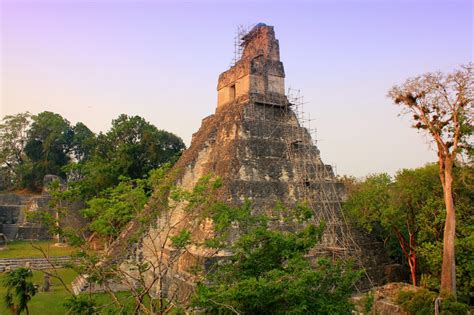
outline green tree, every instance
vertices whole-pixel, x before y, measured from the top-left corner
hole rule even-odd
[[[25,148],[27,141],[27,131],[29,127],[31,115],[27,112],[14,115],[8,115],[3,118],[0,124],[0,168],[5,188],[14,187],[18,186],[21,183],[23,174],[23,168],[26,161]]]
[[[456,243],[455,241],[456,259],[456,270],[457,298],[463,302],[472,304],[474,297],[474,194],[473,186],[474,182],[474,170],[473,166],[465,165],[459,165],[454,168],[454,176],[453,191],[457,214]],[[445,220],[445,210],[442,192],[439,192],[437,196],[433,195],[427,204],[426,211],[423,212],[423,216],[418,217],[419,223],[422,227],[418,237],[420,265],[421,284],[433,290],[439,290],[442,269],[443,249],[443,231]],[[442,191],[441,184],[435,178],[437,171],[434,166],[431,168],[432,184],[437,186],[436,191]]]
[[[130,220],[142,210],[148,198],[145,191],[147,183],[143,180],[137,180],[123,179],[118,185],[105,190],[97,197],[93,198],[87,202],[87,208],[83,210],[83,215],[91,220],[89,228],[100,236],[105,237],[111,242],[115,239]]]
[[[465,148],[468,153],[472,146],[472,140],[474,112],[474,87],[473,64],[471,63],[449,74],[437,73],[428,73],[408,80],[402,85],[393,87],[389,92],[389,96],[397,104],[401,106],[403,112],[412,115],[413,127],[428,135],[436,145],[438,158],[439,177],[442,185],[446,210],[446,218],[443,233],[443,258],[441,278],[441,288],[446,294],[456,296],[455,246],[456,226],[456,215],[453,194],[453,167],[457,159]]]
[[[140,178],[148,174],[151,170],[159,167],[175,158],[185,149],[185,145],[180,138],[166,131],[160,130],[139,116],[129,116],[122,114],[117,119],[113,120],[111,129],[107,132],[106,136],[108,143],[107,149],[108,157],[113,160],[119,170],[119,174],[132,178]]]
[[[429,221],[438,219],[437,215],[443,207],[442,198],[443,194],[437,178],[436,165],[431,164],[424,167],[411,170],[405,169],[397,173],[394,184],[391,190],[391,199],[388,216],[385,218],[391,225],[409,265],[411,273],[412,283],[416,285],[419,243],[424,239],[422,237],[432,225]]]
[[[32,272],[30,269],[22,268],[18,268],[18,269],[8,272],[3,280],[3,284],[7,290],[5,297],[5,304],[9,310],[10,309],[12,314],[16,315],[20,315],[24,311],[29,314],[28,304],[32,297],[36,294],[37,290],[31,281],[32,276]]]
[[[368,231],[383,240],[390,252],[392,257],[400,261],[404,259],[410,268],[412,283],[421,278],[420,284],[434,290],[439,290],[442,258],[443,229],[445,218],[445,211],[442,186],[438,178],[438,168],[436,164],[428,164],[423,167],[415,169],[405,169],[398,172],[393,180],[386,174],[370,175],[362,182],[357,184],[344,205],[344,209],[353,220]],[[473,237],[474,215],[473,211],[474,197],[472,186],[473,167],[464,165],[455,168],[454,197],[459,218],[456,246],[457,278],[459,286],[459,297],[464,301],[469,301],[473,293],[474,283],[473,276],[474,246]],[[398,244],[398,248],[392,247],[392,244]]]
[[[354,185],[348,199],[344,204],[344,210],[348,213],[351,218],[355,219],[358,224],[370,232],[380,229],[385,221],[381,219],[382,212],[390,204],[390,188],[392,184],[392,178],[386,173],[374,174],[370,175],[362,182]]]
[[[72,128],[73,136],[71,146],[74,158],[79,162],[85,161],[89,159],[92,155],[96,146],[96,137],[94,133],[84,124],[79,122],[74,126]]]
[[[430,165],[423,168],[412,170],[405,169],[397,173],[394,182],[387,174],[371,175],[351,194],[344,207],[351,217],[369,232],[376,230],[381,234],[383,238],[395,237],[410,269],[412,284],[417,285],[418,238],[421,229],[429,229],[429,225],[423,225],[422,217],[430,219],[435,214],[440,211],[433,211],[433,207],[440,207],[440,205],[433,202],[443,196],[436,179],[436,172],[433,177],[433,170],[436,171],[436,166]]]
[[[95,153],[91,158],[81,163],[74,162],[67,165],[64,169],[67,173],[69,178],[71,179],[68,183],[69,189],[75,192],[77,198],[86,201],[99,195],[105,189],[115,186],[120,182],[119,177],[121,176],[120,172],[114,164],[114,163]],[[99,144],[97,150],[100,146]]]
[[[32,117],[33,121],[31,127],[28,131],[28,140],[25,147],[25,152],[31,162],[31,167],[28,174],[24,177],[30,188],[37,189],[41,188],[43,177],[47,174],[58,175],[64,177],[65,173],[62,169],[70,160],[70,152],[72,145],[73,131],[68,121],[58,114],[46,111]]]
[[[322,235],[323,224],[319,228],[310,224],[300,232],[294,233],[279,231],[272,231],[267,227],[266,220],[262,220],[239,237],[231,246],[232,256],[213,265],[212,270],[204,280],[199,283],[194,298],[194,305],[202,309],[203,313],[233,314],[306,314],[310,313],[325,314],[347,314],[351,312],[353,306],[348,302],[355,283],[360,277],[360,273],[353,271],[348,263],[321,258],[312,263],[306,256],[311,248],[316,244]]]
[[[26,187],[34,189],[41,188],[44,175],[49,174],[65,176],[66,171],[73,179],[79,174],[74,167],[63,168],[72,160],[78,163],[82,163],[90,159],[96,148],[96,135],[86,126],[79,121],[74,127],[65,119],[58,114],[46,111],[32,117],[28,112],[5,116],[0,124],[0,171],[2,175],[4,186],[9,187]]]
[[[98,310],[97,304],[90,295],[86,296],[87,295],[81,295],[77,296],[73,296],[67,299],[65,303],[64,302],[64,307],[68,310],[67,313],[69,315],[95,315],[100,314]]]
[[[100,133],[94,140],[93,153],[81,163],[71,164],[68,168],[69,173],[74,173],[77,181],[73,186],[84,199],[89,199],[96,196],[100,191],[118,184],[120,175],[132,179],[142,179],[148,176],[149,172],[169,162],[174,162],[186,147],[180,138],[168,132],[158,129],[139,116],[130,117],[124,114],[113,120],[111,129],[105,134]]]

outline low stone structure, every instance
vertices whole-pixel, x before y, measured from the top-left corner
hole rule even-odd
[[[44,179],[44,188],[40,194],[19,192],[8,192],[0,193],[0,233],[3,233],[9,241],[16,240],[44,240],[51,239],[47,228],[36,222],[28,218],[28,215],[40,211],[46,211],[53,214],[54,210],[49,205],[51,198],[48,187],[50,183],[56,180],[60,180],[62,186],[66,185],[58,176],[52,175],[46,175]],[[79,201],[65,205],[68,210],[61,218],[60,224],[64,227],[67,226],[77,228],[85,226],[85,219],[80,215],[79,211],[84,208],[84,204]]]
[[[111,292],[129,291],[130,287],[123,283],[118,282],[111,280],[105,282],[99,285],[100,284],[93,283],[89,281],[89,275],[80,275],[75,278],[71,284],[72,290],[75,295],[78,295],[82,293],[87,293],[91,292],[95,293],[113,291]]]
[[[0,194],[0,232],[4,234],[9,241],[14,240],[48,239],[50,238],[47,229],[38,224],[34,223],[28,222],[27,217],[27,213],[37,211],[37,210],[48,206],[49,198],[48,196],[33,194],[5,193]]]
[[[4,258],[0,259],[0,272],[21,268],[27,267],[36,270],[43,270],[55,268],[62,268],[67,265],[77,263],[77,261],[69,256],[55,256],[48,259],[39,257],[19,258]]]

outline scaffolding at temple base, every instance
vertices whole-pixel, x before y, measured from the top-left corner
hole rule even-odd
[[[268,139],[274,135],[281,135],[286,144],[286,156],[294,168],[293,180],[298,188],[300,198],[313,211],[315,224],[325,221],[325,231],[322,242],[309,253],[310,257],[329,256],[335,259],[352,259],[358,267],[364,270],[366,279],[370,286],[374,285],[361,260],[362,250],[354,239],[350,226],[342,210],[341,197],[343,186],[338,180],[331,165],[324,164],[320,158],[317,146],[316,129],[311,125],[314,121],[304,110],[305,101],[300,91],[289,88],[286,96],[287,106],[276,106],[261,100],[257,103],[250,101],[246,106],[245,116],[243,119],[256,122],[268,120],[274,124],[274,131],[267,134]],[[263,156],[263,152],[258,154]]]
[[[319,152],[316,147],[317,141],[315,135],[316,129],[311,128],[312,118],[304,112],[304,99],[299,90],[295,90],[289,89],[287,96],[289,100],[290,106],[287,110],[293,111],[297,122],[290,128],[286,138],[287,144],[287,152],[288,158],[295,167],[295,178],[301,190],[304,199],[313,211],[317,222],[324,221],[326,224],[326,237],[318,249],[324,252],[329,251],[334,256],[341,256],[345,257],[352,256],[350,252],[359,252],[360,248],[353,239],[352,234],[342,211],[340,193],[337,188],[338,182],[331,166],[323,163],[319,157]]]

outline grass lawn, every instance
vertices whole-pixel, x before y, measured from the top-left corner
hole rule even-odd
[[[64,287],[58,279],[51,278],[52,286],[50,292],[43,292],[39,291],[28,304],[31,315],[61,315],[65,314],[67,310],[63,305],[71,295]],[[0,258],[15,258],[38,257],[43,257],[42,253],[33,247],[29,241],[13,241],[8,243],[8,249],[0,251]],[[33,245],[42,247],[50,256],[68,256],[75,252],[75,249],[71,247],[55,247],[53,241],[33,241]],[[98,293],[92,295],[100,309],[100,314],[113,314],[118,313],[113,304],[112,299],[108,294]],[[59,275],[71,291],[71,283],[77,275],[72,269],[59,269]],[[4,298],[6,291],[2,282],[5,274],[0,272],[0,315],[4,315],[11,314],[4,304]],[[40,271],[33,271],[33,283],[42,287],[44,274]],[[126,292],[120,292],[117,295],[120,300],[124,302],[132,297]]]
[[[62,305],[64,302],[70,295],[57,279],[51,278],[52,287],[50,292],[38,292],[32,299],[29,304],[30,313],[31,315],[40,314],[65,314],[65,310]],[[69,269],[60,269],[59,274],[70,289],[70,284],[76,276],[75,272]],[[3,301],[7,290],[0,284],[0,314],[9,314],[10,312],[6,309]],[[33,271],[33,283],[41,286],[43,282],[43,273],[40,271]],[[0,274],[0,282],[2,282],[6,274]]]
[[[50,292],[38,292],[28,304],[31,315],[61,315],[65,314],[67,310],[63,305],[71,295],[61,284],[59,280],[51,278],[52,287]],[[113,306],[111,297],[107,294],[98,293],[93,295],[95,300],[100,308],[100,314],[113,314],[117,313]],[[59,273],[61,277],[68,286],[71,290],[71,282],[76,277],[76,273],[69,269],[59,269]],[[6,290],[1,284],[0,287],[0,315],[6,315],[11,313],[4,307],[4,298]],[[33,283],[41,286],[43,282],[43,273],[40,271],[33,271]],[[130,298],[130,294],[126,292],[122,292],[117,294],[120,300],[125,301]],[[0,273],[0,284],[5,275]]]
[[[42,252],[34,248],[33,248],[30,241],[13,241],[8,243],[8,249],[2,250],[0,252],[0,258],[15,258],[38,257],[43,257]],[[33,241],[34,246],[39,246],[49,253],[50,256],[67,256],[73,253],[76,250],[73,248],[68,246],[64,247],[57,247],[53,246],[54,241]]]

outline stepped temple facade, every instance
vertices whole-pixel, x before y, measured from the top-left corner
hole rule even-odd
[[[217,106],[215,114],[203,119],[201,127],[193,136],[191,144],[174,167],[181,170],[176,184],[184,189],[192,189],[201,177],[213,173],[222,179],[221,198],[231,204],[238,205],[250,199],[254,211],[270,212],[279,201],[290,209],[299,202],[306,202],[314,212],[314,220],[327,222],[323,242],[312,251],[311,255],[328,255],[334,257],[355,257],[366,269],[368,274],[382,275],[380,268],[385,262],[377,261],[376,246],[371,245],[346,222],[341,210],[341,202],[344,195],[344,186],[336,180],[332,167],[321,160],[320,153],[308,130],[301,125],[295,108],[296,104],[292,97],[285,95],[285,70],[280,58],[279,43],[275,36],[274,28],[260,23],[240,38],[243,53],[233,66],[219,76],[217,87]],[[201,248],[190,246],[185,255],[173,258],[173,249],[165,240],[165,231],[169,237],[169,230],[162,227],[174,227],[177,232],[180,225],[190,224],[182,205],[176,204],[175,209],[169,213],[161,215],[156,226],[142,239],[137,257],[153,266],[154,273],[163,273],[156,285],[159,292],[164,292],[170,298],[184,299],[192,292],[195,278],[189,268],[197,264],[205,264],[211,253]],[[196,227],[194,235],[204,237],[212,236],[212,221]],[[232,254],[221,250],[217,255],[223,256]],[[160,257],[167,256],[165,260],[157,261],[158,251]],[[157,266],[164,262],[170,262],[167,266]]]

